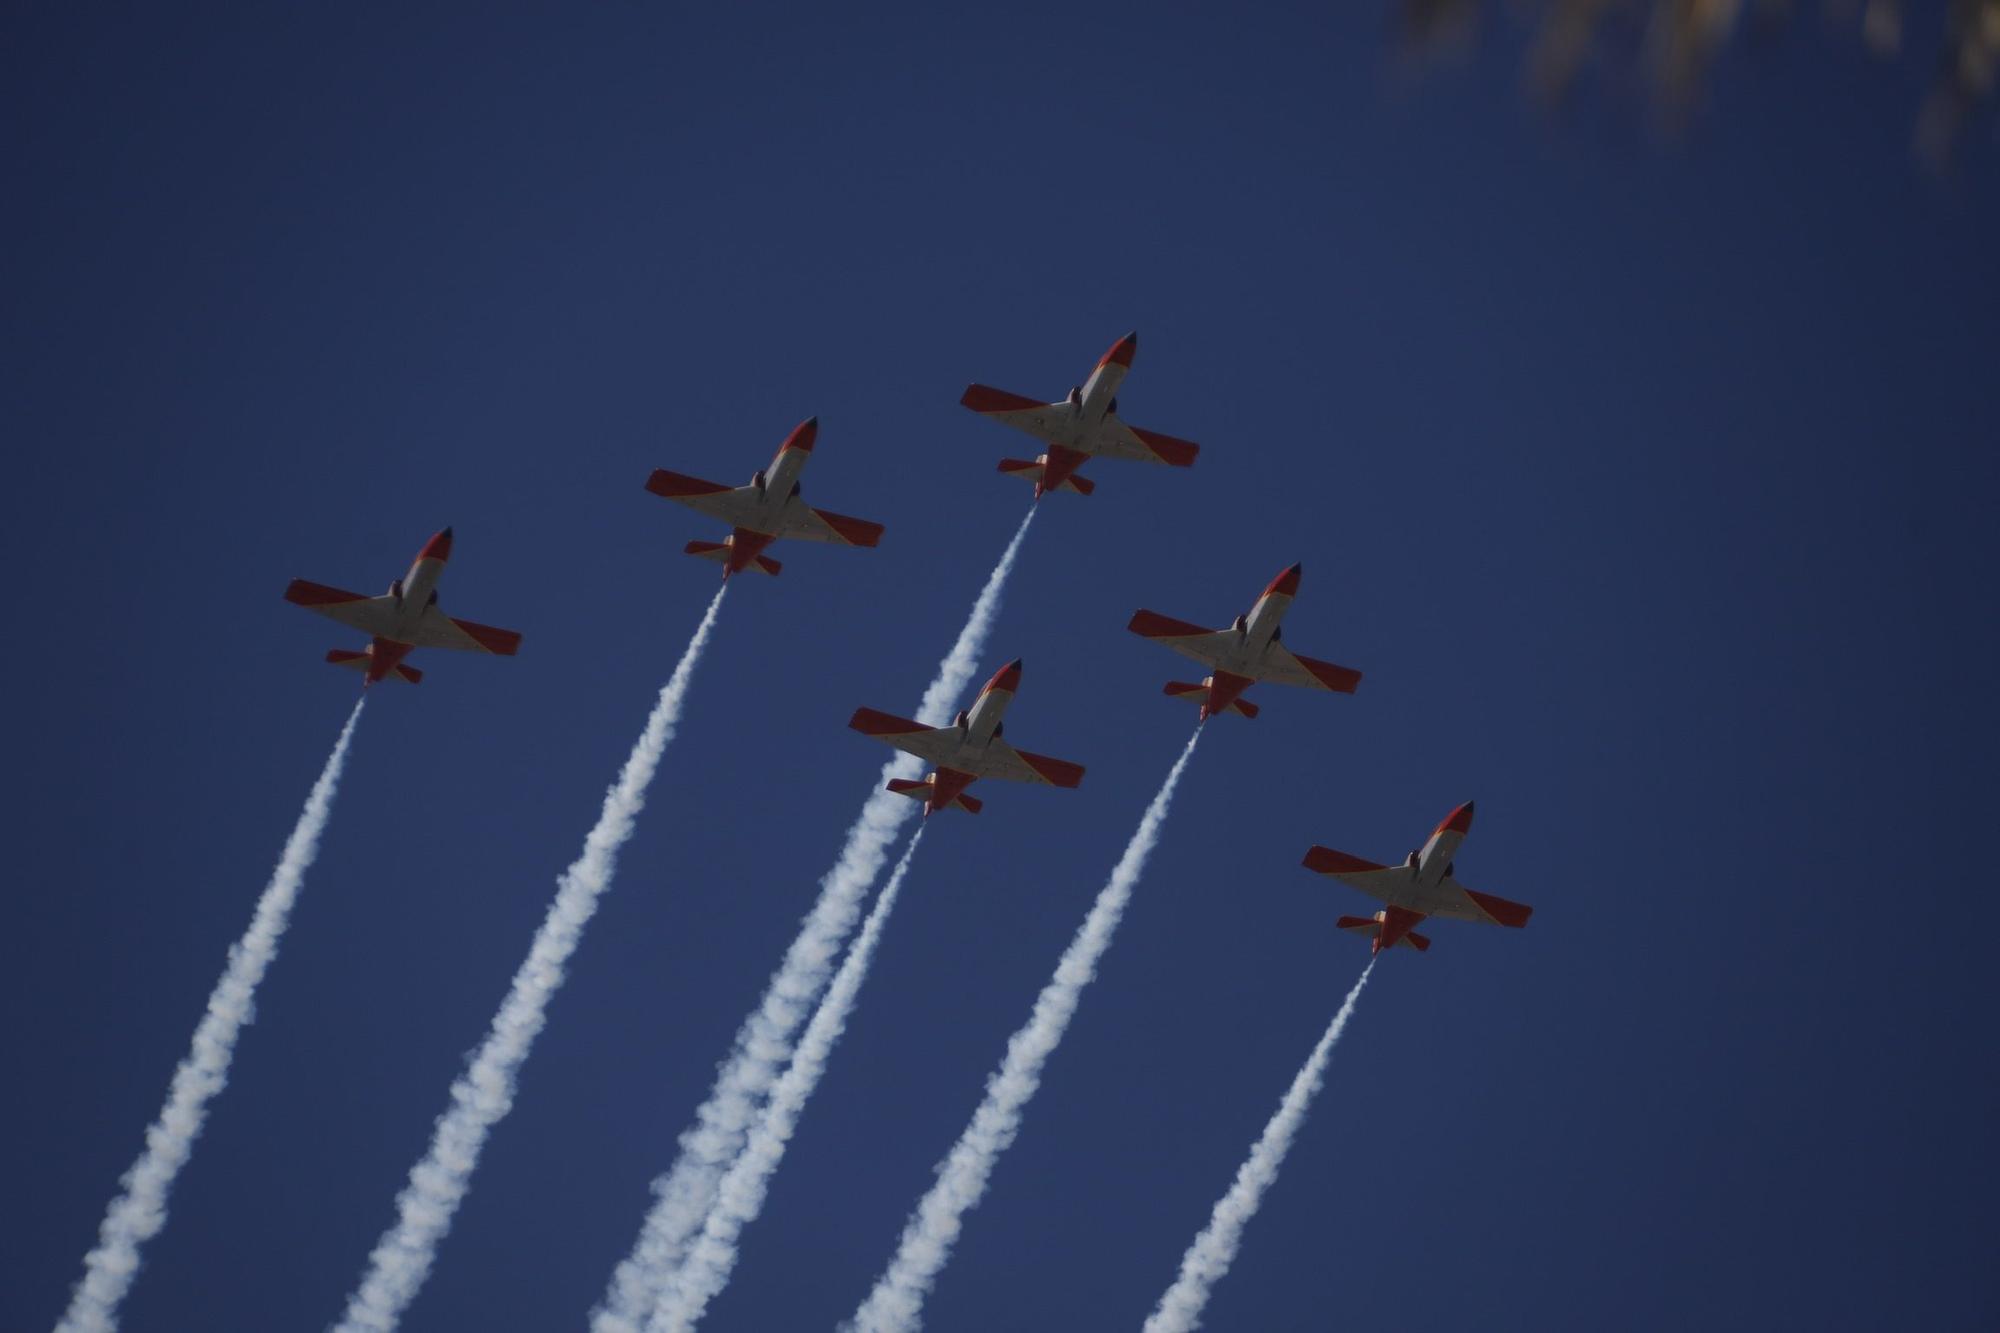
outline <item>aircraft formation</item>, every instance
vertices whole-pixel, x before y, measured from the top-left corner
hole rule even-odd
[[[1098,457],[1188,467],[1200,451],[1195,443],[1127,424],[1118,414],[1117,392],[1134,363],[1138,336],[1133,332],[1113,343],[1085,381],[1056,402],[1046,402],[974,383],[959,400],[969,410],[1039,438],[1047,449],[1034,460],[1002,459],[997,471],[1033,482],[1036,503],[1055,492],[1092,495],[1096,481],[1079,474],[1084,464]],[[723,581],[748,569],[776,577],[783,566],[764,552],[783,539],[873,548],[885,532],[882,524],[807,506],[801,497],[800,475],[811,458],[819,427],[816,417],[794,427],[768,465],[738,488],[658,468],[645,489],[731,526],[722,542],[691,540],[684,552],[722,564]],[[1200,724],[1226,713],[1254,720],[1260,707],[1243,696],[1258,682],[1353,694],[1362,672],[1292,652],[1282,641],[1282,622],[1300,592],[1302,564],[1294,564],[1277,574],[1248,610],[1224,628],[1210,629],[1141,608],[1127,628],[1209,668],[1200,683],[1168,681],[1164,695],[1197,702]],[[923,803],[924,818],[946,809],[978,814],[985,804],[966,790],[981,778],[1076,788],[1086,772],[1079,764],[1017,749],[1003,737],[1003,717],[1022,684],[1023,664],[1018,659],[999,670],[950,726],[935,727],[863,706],[852,715],[850,728],[920,758],[932,768],[921,780],[891,779],[887,790]],[[442,648],[511,656],[519,649],[521,634],[447,616],[439,609],[437,587],[453,545],[448,527],[429,538],[408,571],[375,598],[300,579],[286,587],[284,598],[370,636],[363,649],[331,649],[325,661],[362,672],[364,688],[389,678],[418,684],[423,674],[404,662],[414,648]],[[1398,947],[1428,950],[1431,940],[1413,929],[1431,917],[1525,927],[1531,907],[1468,889],[1454,878],[1454,854],[1471,827],[1472,801],[1449,813],[1424,844],[1394,866],[1314,845],[1303,866],[1338,879],[1385,904],[1372,918],[1341,916],[1335,928],[1371,938],[1371,954]]]

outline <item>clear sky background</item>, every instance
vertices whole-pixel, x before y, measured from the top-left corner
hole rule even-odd
[[[517,660],[427,653],[423,686],[378,691],[290,935],[126,1311],[130,1330],[311,1330],[333,1319],[718,574],[679,548],[719,529],[641,489],[657,465],[740,484],[803,416],[822,420],[807,496],[889,528],[878,551],[791,546],[782,578],[734,588],[649,806],[409,1329],[574,1329],[632,1239],[658,1173],[886,757],[843,725],[855,705],[909,711],[1029,497],[993,465],[1032,444],[956,406],[967,380],[1057,398],[1128,328],[1142,337],[1122,415],[1204,445],[1192,472],[1097,463],[1098,493],[1045,505],[980,673],[1026,658],[1009,739],[1090,766],[1079,791],[991,785],[984,815],[935,820],[851,1024],[709,1328],[828,1328],[858,1303],[1194,720],[1158,689],[1189,665],[1123,631],[1134,608],[1222,625],[1295,559],[1306,569],[1286,643],[1367,673],[1354,698],[1261,687],[1262,718],[1212,726],[1123,928],[929,1308],[939,1330],[1107,1329],[1139,1323],[1367,956],[1332,920],[1373,904],[1298,867],[1311,842],[1394,860],[1460,800],[1479,802],[1460,877],[1538,909],[1525,932],[1447,923],[1379,968],[1298,1146],[1210,1310],[1215,1329],[1994,1328],[1994,1220],[1993,559],[2000,186],[1990,134],[1944,179],[1909,153],[1928,63],[1879,64],[1816,22],[1724,59],[1693,133],[1668,145],[1613,96],[1551,123],[1521,98],[1518,40],[1412,83],[1376,6],[947,12],[669,6],[105,10],[30,4],[5,19],[1,540],[11,587],[4,723],[7,930],[0,934],[0,1327],[50,1326],[357,686],[319,657],[356,637],[279,600],[290,577],[379,591],[436,527],[456,525],[445,608],[527,635]]]

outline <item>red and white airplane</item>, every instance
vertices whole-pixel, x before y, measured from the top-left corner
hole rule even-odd
[[[732,533],[722,543],[692,541],[684,552],[724,564],[724,578],[751,567],[773,576],[781,572],[782,564],[761,554],[775,539],[788,538],[874,548],[885,530],[880,524],[809,507],[800,499],[799,477],[811,454],[817,432],[817,417],[804,421],[791,432],[768,467],[755,473],[747,486],[734,488],[661,469],[653,471],[645,489],[732,525]]]
[[[1181,439],[1127,425],[1117,417],[1116,391],[1131,366],[1136,349],[1136,332],[1119,340],[1100,360],[1086,384],[1072,388],[1066,400],[1052,404],[978,384],[969,385],[960,399],[963,406],[1046,441],[1049,449],[1034,461],[1002,459],[997,470],[1033,481],[1037,500],[1050,491],[1066,490],[1088,496],[1094,489],[1094,482],[1075,473],[1092,455],[1188,467],[1193,463],[1200,446]]]
[[[1387,904],[1371,918],[1340,916],[1336,928],[1373,937],[1372,954],[1395,946],[1427,951],[1431,940],[1412,929],[1427,917],[1478,921],[1516,928],[1525,927],[1533,908],[1466,888],[1453,878],[1455,853],[1471,826],[1475,804],[1468,802],[1449,813],[1421,848],[1413,851],[1402,865],[1386,866],[1342,852],[1314,845],[1302,861],[1306,868],[1338,879]]]
[[[959,712],[952,726],[935,728],[863,707],[853,713],[849,726],[937,766],[921,781],[891,779],[886,790],[925,802],[924,816],[953,806],[977,815],[984,803],[963,793],[974,780],[989,778],[1075,788],[1086,771],[1078,764],[1017,750],[1002,739],[1002,716],[1018,689],[1023,664],[1018,660],[1001,669],[986,685],[970,710]]]
[[[1240,697],[1251,684],[1262,681],[1349,693],[1357,689],[1362,673],[1345,667],[1294,654],[1281,643],[1280,622],[1298,592],[1302,567],[1299,563],[1278,574],[1247,614],[1238,616],[1230,629],[1210,630],[1142,609],[1135,613],[1127,628],[1212,668],[1212,673],[1199,684],[1169,682],[1163,691],[1172,697],[1201,698],[1201,721],[1230,710],[1253,719],[1259,708]]]
[[[514,656],[522,639],[520,634],[446,616],[438,609],[436,587],[452,548],[452,531],[448,527],[429,538],[404,577],[393,581],[386,595],[371,597],[295,578],[284,592],[285,599],[372,636],[364,651],[330,650],[325,661],[364,672],[364,687],[393,676],[413,684],[420,682],[423,672],[401,664],[414,647],[436,647]]]

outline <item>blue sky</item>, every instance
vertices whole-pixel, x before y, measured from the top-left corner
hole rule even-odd
[[[631,1240],[658,1172],[874,781],[883,754],[842,725],[855,705],[909,710],[1028,499],[992,467],[1025,443],[955,405],[968,379],[1056,398],[1127,328],[1142,338],[1122,414],[1205,447],[1192,472],[1096,464],[1097,494],[1053,498],[1031,534],[983,671],[1026,658],[1008,738],[1089,765],[1079,791],[1000,787],[927,838],[852,1022],[709,1328],[829,1327],[859,1301],[1193,721],[1157,690],[1184,665],[1122,630],[1135,607],[1221,624],[1292,560],[1306,566],[1286,643],[1367,673],[1354,698],[1260,689],[1261,718],[1212,727],[1121,932],[929,1308],[933,1328],[1135,1327],[1367,957],[1330,923],[1366,901],[1297,867],[1311,842],[1391,860],[1464,798],[1480,803],[1460,877],[1538,909],[1525,932],[1441,924],[1429,955],[1386,959],[1335,1057],[1326,1090],[1210,1312],[1212,1328],[1992,1327],[2000,1308],[1992,1267],[1994,899],[1981,874],[1993,800],[1993,350],[2000,345],[2000,194],[1989,140],[1940,180],[1908,152],[1926,64],[1880,65],[1817,23],[1724,62],[1696,132],[1667,146],[1607,99],[1554,126],[1525,106],[1505,42],[1428,81],[1397,77],[1384,15],[1289,9],[840,14],[809,8],[99,12],[35,6],[6,20],[5,405],[12,482],[0,494],[17,629],[5,661],[11,926],[3,940],[1,1326],[50,1325],[353,693],[319,657],[351,636],[279,600],[288,578],[383,588],[437,526],[457,529],[446,608],[527,635],[514,661],[429,655],[424,685],[373,699],[319,861],[215,1111],[126,1309],[131,1329],[320,1327],[341,1303],[716,577],[679,548],[714,529],[641,489],[654,466],[741,482],[803,416],[822,419],[808,495],[889,527],[878,551],[791,548],[782,579],[734,588],[652,801],[408,1328],[575,1328]]]

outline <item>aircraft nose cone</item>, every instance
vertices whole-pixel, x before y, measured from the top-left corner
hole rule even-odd
[[[1299,590],[1302,574],[1302,562],[1294,564],[1276,576],[1266,589],[1266,593],[1288,596],[1295,596]]]
[[[1131,366],[1136,352],[1137,338],[1136,332],[1130,332],[1115,343],[1102,359],[1100,364],[1116,364],[1128,370]]]
[[[1022,674],[1022,659],[1017,659],[999,670],[986,687],[986,692],[996,691],[1017,692]]]
[[[818,427],[818,417],[813,416],[800,423],[789,435],[781,448],[781,452],[788,449],[795,449],[804,452],[811,452],[815,441]]]
[[[1446,819],[1440,830],[1448,830],[1464,834],[1468,832],[1472,824],[1474,812],[1474,802],[1468,801],[1455,809]]]
[[[430,559],[442,562],[448,560],[452,544],[452,529],[447,527],[432,536],[419,554],[419,559]]]

